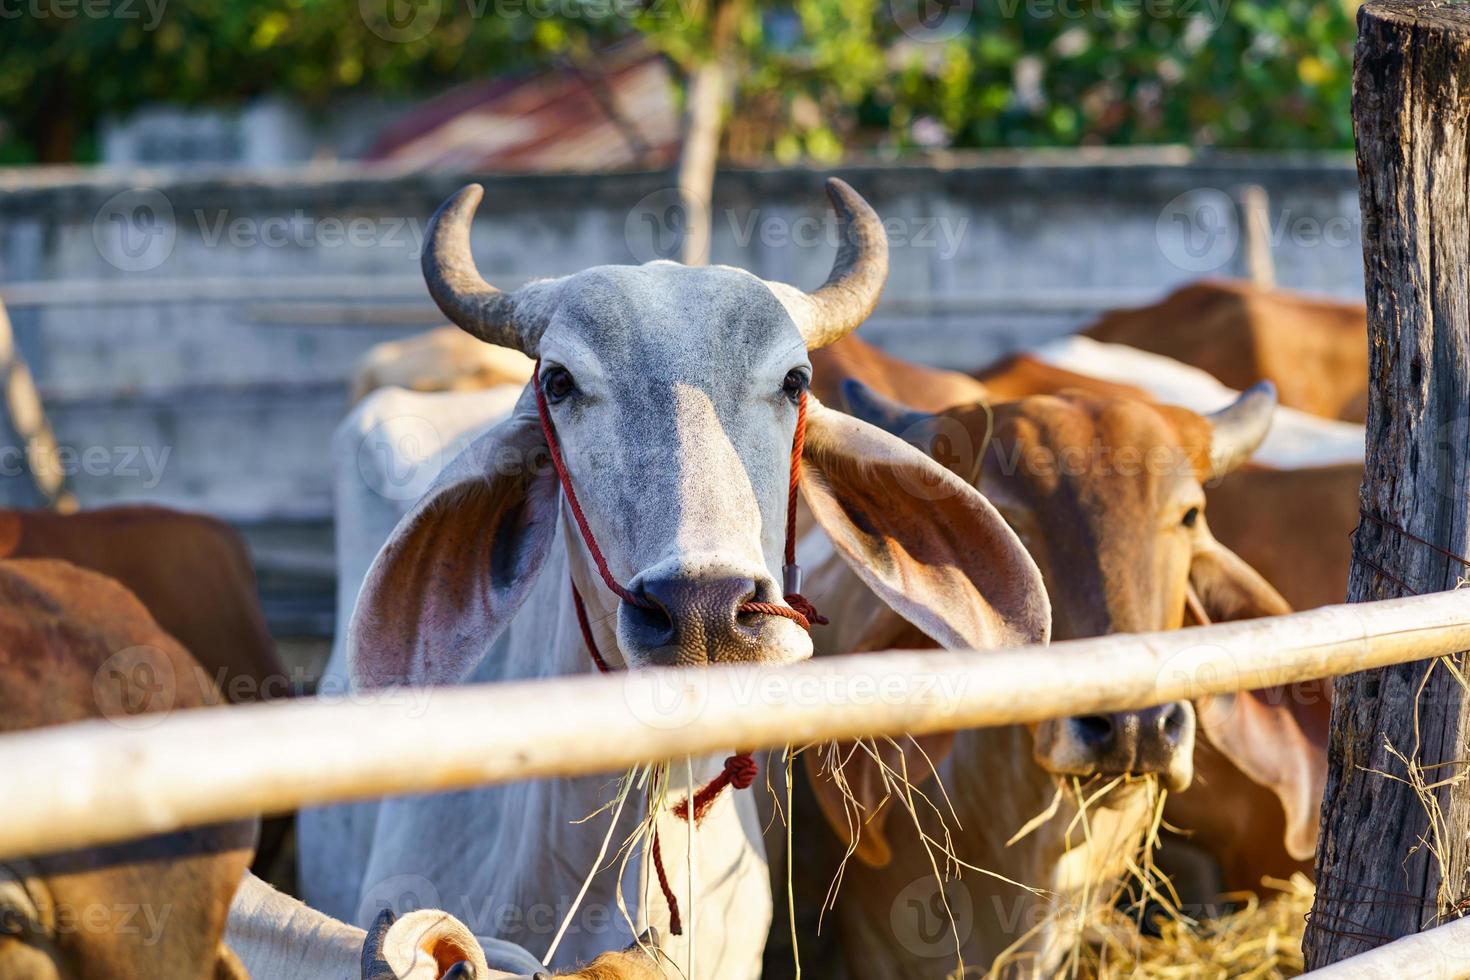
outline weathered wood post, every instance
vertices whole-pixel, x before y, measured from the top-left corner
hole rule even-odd
[[[1360,9],[1352,107],[1357,143],[1370,353],[1370,388],[1362,515],[1355,537],[1349,600],[1354,602],[1454,588],[1470,570],[1458,557],[1470,553],[1470,155],[1470,7],[1437,0],[1372,0]],[[1470,693],[1445,664],[1428,661],[1346,675],[1335,682],[1328,776],[1317,859],[1318,892],[1305,936],[1308,968],[1327,964],[1464,914],[1470,885]]]

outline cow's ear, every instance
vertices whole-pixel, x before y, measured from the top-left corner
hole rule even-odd
[[[466,677],[525,600],[554,540],[560,494],[535,409],[533,393],[527,388],[511,417],[476,440],[448,465],[420,502],[399,523],[368,570],[355,607],[346,643],[354,681],[365,686],[426,685],[456,682]]]
[[[233,951],[222,941],[217,948],[216,961],[212,980],[251,980],[249,972]]]
[[[1326,747],[1330,707],[1320,685],[1288,685],[1213,697],[1196,702],[1198,725],[1204,736],[1242,773],[1277,796],[1285,814],[1285,846],[1292,857],[1304,861],[1314,854],[1319,823],[1319,809],[1327,772]],[[1209,537],[1206,530],[1191,562],[1190,583],[1212,621],[1221,622],[1280,615],[1292,612],[1287,602],[1263,577],[1238,556]]]
[[[1224,622],[1289,614],[1292,610],[1288,603],[1270,583],[1246,562],[1212,537],[1207,526],[1202,526],[1197,533],[1197,544],[1191,557],[1190,582],[1212,622]]]
[[[488,977],[492,974],[478,940],[460,920],[440,910],[417,910],[398,918],[391,909],[384,908],[367,930],[360,956],[360,980],[432,980],[442,975]],[[458,971],[452,968],[463,963]]]
[[[989,648],[1045,642],[1050,632],[1050,607],[1040,573],[1018,538],[988,501],[970,485],[907,443],[855,418],[830,411],[811,398],[800,475],[803,497],[837,550],[867,586],[902,617],[946,648]]]

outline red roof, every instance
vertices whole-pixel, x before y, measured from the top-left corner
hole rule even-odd
[[[669,72],[662,58],[632,44],[604,53],[595,73],[571,68],[544,71],[533,75],[464,85],[428,102],[386,130],[367,157],[413,170],[455,170],[536,171],[659,168],[673,163],[679,149],[680,123]]]

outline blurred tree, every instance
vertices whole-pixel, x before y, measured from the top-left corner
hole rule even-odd
[[[0,0],[0,161],[93,159],[98,119],[154,100],[191,105],[232,103],[274,92],[317,106],[341,92],[432,93],[453,82],[573,60],[589,64],[604,43],[636,33],[670,58],[687,94],[713,65],[724,98],[725,151],[733,160],[831,158],[858,149],[1153,143],[1289,148],[1350,146],[1349,101],[1353,0],[525,0]]]
[[[981,0],[958,34],[909,48],[890,75],[870,93],[867,109],[886,120],[889,133],[900,148],[936,143],[958,147],[1177,143],[1282,149],[1351,147],[1349,105],[1355,2],[1308,0]],[[948,33],[942,21],[929,30],[936,34]]]

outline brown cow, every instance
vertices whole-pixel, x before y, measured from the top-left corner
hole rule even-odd
[[[1169,822],[1191,829],[1193,840],[1219,864],[1222,891],[1258,890],[1263,875],[1282,877],[1299,870],[1308,873],[1316,824],[1309,819],[1320,791],[1331,686],[1318,683],[1260,692],[1240,701],[1242,714],[1256,714],[1242,738],[1277,738],[1291,743],[1288,769],[1273,772],[1257,765],[1252,779],[1204,738],[1198,741],[1195,784],[1189,791],[1170,795]],[[1362,465],[1355,463],[1282,470],[1249,465],[1204,489],[1213,535],[1281,592],[1290,607],[1307,609],[1344,600],[1350,560],[1349,534],[1356,525]],[[1137,391],[1134,397],[1149,400],[1143,391],[1084,377],[1022,354],[977,374],[995,397],[1053,393],[1074,389],[1115,396]],[[883,385],[889,390],[925,390],[926,367],[915,372],[904,361],[889,357],[881,363]],[[1272,784],[1298,818],[1289,826],[1286,814],[1262,784]],[[943,441],[942,451],[949,454],[968,440],[950,437]],[[850,357],[844,363],[873,363]],[[1263,745],[1249,753],[1259,759]]]
[[[249,863],[254,834],[254,822],[243,821],[158,836],[135,842],[0,862],[0,977],[21,979],[76,978],[204,980],[246,976],[222,940],[230,900]],[[184,648],[158,626],[140,602],[114,580],[57,560],[0,560],[0,731],[8,732],[101,717],[128,728],[146,723],[145,713],[217,703],[218,693]]]
[[[395,923],[387,914],[368,933],[325,918],[247,875],[256,823],[246,820],[159,835],[136,841],[0,861],[0,979],[26,980],[250,980],[242,956],[266,963],[259,980],[340,980],[361,971],[362,979],[510,977],[510,973],[489,971],[479,942],[456,920],[441,912],[419,911]],[[218,704],[221,699],[209,676],[181,645],[157,624],[137,598],[112,579],[59,560],[0,560],[0,734],[99,718],[129,730],[153,723],[149,715]],[[583,972],[568,975],[581,980],[650,980],[658,974],[647,957],[635,948],[603,956]],[[227,925],[240,954],[225,943]]]
[[[114,578],[143,602],[156,622],[194,655],[231,702],[241,703],[289,695],[288,677],[261,612],[248,553],[238,533],[215,518],[150,506],[119,506],[64,515],[41,510],[0,510],[0,558],[55,558]]]
[[[1317,415],[1362,423],[1365,417],[1368,368],[1365,306],[1259,286],[1243,281],[1204,280],[1184,286],[1152,306],[1112,311],[1084,331],[1085,336],[1160,354],[1204,370],[1228,386],[1241,390],[1268,378],[1278,385],[1281,404]]]
[[[1348,536],[1358,523],[1357,489],[1361,483],[1361,464],[1338,463],[1279,470],[1248,463],[1228,479],[1205,487],[1214,535],[1265,577],[1295,609],[1309,609],[1344,601],[1351,552]],[[938,412],[946,408],[985,401],[1004,401],[1071,390],[1152,401],[1144,389],[1078,374],[1026,354],[1012,355],[974,374],[983,387],[972,387],[973,397],[962,398],[968,376],[917,365],[882,352],[853,335],[813,355],[813,390],[821,390],[830,404],[842,404],[840,390],[845,378],[856,378],[880,394],[922,411]]]
[[[1205,518],[1203,485],[1239,465],[1264,436],[1274,402],[1268,387],[1255,389],[1212,417],[1135,399],[1074,392],[951,409],[937,415],[912,411],[848,382],[850,411],[911,441],[980,487],[1026,544],[1041,570],[1052,599],[1053,636],[1058,639],[1172,629],[1183,626],[1187,592],[1192,589],[1213,618],[1285,613],[1286,603],[1263,579],[1212,537]],[[1066,841],[1074,800],[1018,847],[1005,843],[1030,817],[1043,812],[1065,777],[1159,772],[1170,789],[1182,789],[1190,779],[1188,758],[1160,766],[1151,762],[1170,741],[1184,751],[1187,708],[1164,708],[917,739],[889,761],[897,769],[901,761],[931,799],[948,798],[959,812],[953,843],[962,862],[1060,894],[1068,903],[1107,898],[1106,881],[1121,872],[1128,844],[1137,841],[1152,814],[1142,782],[1123,785],[1095,808],[1091,839]],[[835,831],[852,842],[856,857],[837,899],[850,970],[860,977],[908,976],[915,969],[913,944],[895,938],[890,917],[911,892],[922,905],[938,895],[914,891],[930,872],[929,857],[906,816],[888,814],[872,760],[859,754],[846,768],[845,779],[863,808],[855,821],[833,780],[817,772],[813,790]],[[965,873],[952,900],[969,909],[970,929],[961,939],[966,963],[981,968],[1032,925],[1043,902],[980,874]],[[1237,767],[1273,782],[1295,824],[1304,823],[1297,784],[1293,748],[1258,738],[1261,712],[1211,705],[1201,730]],[[816,574],[810,591],[834,622],[833,650],[880,648],[917,641],[894,616],[847,589],[819,593]],[[1060,926],[1040,938],[1043,968],[1064,951],[1068,931]],[[923,778],[938,771],[942,794]]]

